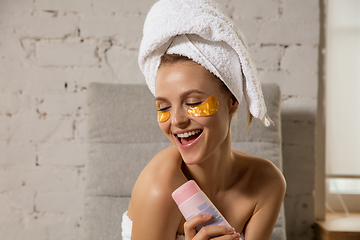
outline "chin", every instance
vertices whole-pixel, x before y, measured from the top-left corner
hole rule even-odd
[[[207,157],[203,156],[204,155],[198,152],[196,152],[190,153],[192,152],[187,152],[185,153],[180,150],[182,149],[178,149],[179,153],[180,152],[182,159],[183,160],[185,164],[190,165],[194,165],[199,164],[205,160],[206,158]]]

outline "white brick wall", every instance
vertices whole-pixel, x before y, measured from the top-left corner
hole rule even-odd
[[[52,40],[38,41],[36,44],[35,56],[35,60],[37,65],[43,67],[63,67],[86,66],[97,66],[99,62],[99,58],[97,58],[96,49],[96,42],[93,40],[89,41],[85,41],[82,39],[71,39],[71,42],[58,41]]]
[[[58,240],[79,239],[82,217],[84,182],[84,170],[87,160],[87,117],[86,94],[89,82],[112,82],[145,84],[137,64],[137,55],[142,33],[142,26],[147,12],[156,0],[16,0],[0,0],[0,239]],[[288,184],[286,199],[287,234],[290,240],[312,239],[311,226],[314,220],[314,202],[313,198],[315,161],[314,150],[314,139],[318,70],[319,16],[319,2],[314,0],[220,0],[218,1],[245,35],[256,63],[261,81],[278,83],[281,87],[283,97],[282,112],[284,171]]]

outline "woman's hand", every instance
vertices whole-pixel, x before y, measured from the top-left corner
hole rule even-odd
[[[212,215],[208,214],[202,214],[204,215],[199,215],[195,216],[190,219],[184,224],[185,240],[207,240],[212,237],[217,237],[212,239],[221,240],[231,240],[238,239],[240,238],[240,234],[235,232],[234,228],[230,228],[226,226],[220,225],[214,226],[202,227],[200,231],[197,234],[196,230],[196,226],[197,226],[210,220]]]

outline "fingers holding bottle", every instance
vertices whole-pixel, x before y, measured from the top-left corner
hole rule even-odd
[[[203,215],[198,215],[193,217],[186,222],[185,221],[184,228],[185,236],[185,240],[207,240],[211,238],[213,239],[220,240],[229,240],[240,239],[240,234],[235,232],[234,228],[221,225],[211,226],[205,226],[200,229],[201,230],[197,232],[196,227],[207,222],[207,221],[211,220],[211,215],[209,214],[201,214]]]

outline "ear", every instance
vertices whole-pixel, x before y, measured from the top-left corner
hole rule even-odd
[[[234,114],[238,108],[239,107],[239,103],[236,98],[232,95],[231,94],[231,98],[230,96],[228,103],[230,104],[228,104],[229,108],[229,112],[230,114]]]

